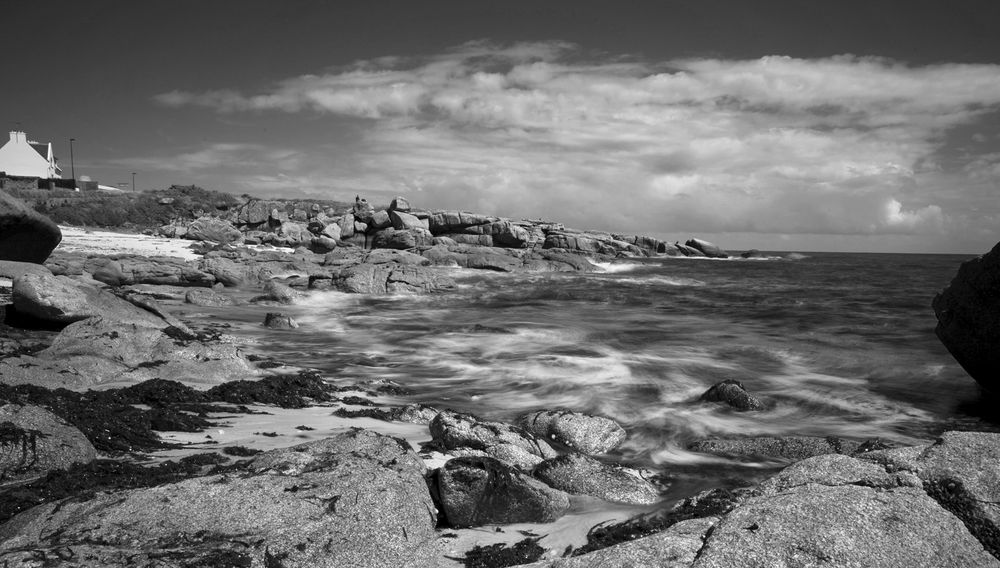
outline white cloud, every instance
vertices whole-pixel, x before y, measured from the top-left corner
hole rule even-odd
[[[863,234],[896,233],[938,233],[947,228],[957,187],[976,176],[995,179],[995,159],[970,160],[971,171],[943,169],[939,157],[944,133],[1000,106],[1000,66],[947,64],[913,67],[882,59],[846,56],[809,60],[778,56],[746,61],[700,59],[654,62],[591,54],[566,43],[528,43],[502,46],[477,41],[429,58],[387,57],[286,80],[255,95],[226,89],[202,93],[169,92],[155,98],[170,107],[201,106],[224,112],[260,111],[303,112],[368,119],[364,137],[355,145],[341,146],[335,168],[306,149],[269,157],[265,148],[216,145],[178,157],[178,167],[210,169],[212,163],[250,153],[258,168],[274,166],[301,183],[303,178],[326,180],[325,186],[389,193],[410,192],[413,201],[423,206],[477,208],[504,215],[554,218],[579,227],[633,230],[637,232],[674,231]],[[280,184],[281,176],[269,176],[268,185]]]

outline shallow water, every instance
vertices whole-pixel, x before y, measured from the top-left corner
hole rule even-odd
[[[657,259],[606,265],[599,274],[505,274],[452,269],[459,288],[452,293],[424,296],[369,297],[331,292],[316,293],[286,309],[302,326],[286,333],[262,329],[261,307],[237,308],[225,316],[242,322],[233,330],[258,342],[254,349],[291,363],[318,368],[329,376],[346,381],[386,378],[410,388],[412,400],[507,421],[529,410],[563,408],[613,417],[628,430],[628,441],[612,455],[616,460],[674,475],[678,492],[699,484],[737,483],[774,464],[737,462],[687,451],[689,443],[705,436],[791,434],[878,437],[900,443],[919,443],[956,424],[989,427],[969,412],[980,392],[934,336],[933,295],[948,283],[967,256],[809,253],[750,260]],[[710,385],[725,379],[737,379],[769,405],[764,412],[740,413],[696,400]]]

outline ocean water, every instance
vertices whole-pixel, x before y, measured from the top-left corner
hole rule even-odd
[[[809,435],[878,438],[901,444],[924,442],[948,428],[996,428],[978,414],[979,390],[935,337],[931,300],[969,256],[817,253],[777,253],[764,259],[717,260],[676,258],[633,260],[605,265],[596,274],[509,274],[453,269],[457,291],[427,296],[372,297],[331,292],[314,293],[287,310],[302,326],[285,333],[261,329],[259,308],[226,314],[244,322],[234,330],[257,340],[255,349],[285,361],[320,369],[329,377],[347,382],[379,378],[392,380],[412,390],[409,400],[508,421],[529,410],[562,408],[614,417],[628,431],[628,439],[611,458],[673,477],[678,493],[705,485],[737,485],[769,472],[776,463],[733,460],[688,451],[689,443],[710,436],[757,435]],[[743,413],[697,400],[706,389],[723,379],[737,379],[769,406],[765,411]]]

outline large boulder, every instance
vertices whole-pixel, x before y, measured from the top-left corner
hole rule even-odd
[[[509,464],[528,469],[547,459],[552,458],[558,455],[545,440],[521,428],[504,423],[482,420],[472,415],[458,413],[451,411],[443,411],[432,420],[429,426],[433,441],[446,450],[466,449],[475,451],[480,455],[488,456]]]
[[[26,274],[33,274],[45,276],[52,276],[51,271],[43,265],[27,262],[0,260],[0,277],[15,280]]]
[[[39,264],[43,263],[55,247],[60,243],[62,236],[59,227],[48,218],[36,212],[24,203],[0,190],[0,260],[28,262]]]
[[[242,233],[229,222],[218,218],[210,217],[201,217],[188,225],[184,238],[192,240],[198,240],[212,242],[222,244],[230,244],[242,240]]]
[[[437,472],[437,487],[445,519],[450,526],[458,528],[479,526],[491,524],[534,523],[552,522],[562,516],[569,508],[569,497],[563,492],[552,488],[503,463],[489,457],[462,457],[450,460]]]
[[[372,248],[379,248],[398,249],[402,250],[414,248],[418,246],[430,245],[433,241],[432,233],[421,227],[416,228],[402,229],[387,228],[379,231],[374,235],[372,242]]]
[[[969,532],[960,520],[945,510],[918,488],[904,487],[892,490],[854,485],[831,485],[809,483],[774,494],[750,498],[725,516],[709,534],[693,568],[728,568],[760,566],[849,566],[918,567],[964,566],[995,567],[1000,565]]]
[[[636,471],[604,463],[582,454],[568,454],[541,462],[534,468],[534,475],[550,486],[569,493],[589,495],[612,502],[640,505],[652,504],[659,500],[659,492],[655,486],[644,478]]]
[[[18,312],[30,315],[41,320],[55,323],[66,324],[83,320],[96,316],[101,316],[110,320],[130,322],[156,327],[164,327],[168,325],[163,319],[108,292],[82,284],[68,277],[36,274],[26,274],[14,281],[12,293],[14,305]]]
[[[182,566],[341,567],[348,566],[413,567],[434,565],[437,515],[424,479],[425,470],[420,458],[401,441],[371,432],[355,430],[334,437],[260,454],[242,474],[215,474],[151,488],[108,493],[42,505],[25,512],[0,527],[0,564],[21,564],[41,558],[72,558],[75,566]]]
[[[95,459],[96,452],[93,446],[79,430],[43,408],[16,404],[5,404],[0,407],[0,481],[4,482],[42,475],[54,469],[65,469],[75,463],[89,463]]]
[[[602,454],[614,449],[626,439],[626,432],[613,419],[565,410],[557,411],[537,411],[519,417],[517,424],[535,435],[552,440],[586,454]]]
[[[706,256],[712,258],[728,258],[729,254],[724,250],[712,243],[698,238],[692,238],[685,242],[686,246],[697,250]]]
[[[935,332],[940,340],[965,371],[985,389],[994,393],[1000,393],[1000,242],[990,252],[978,258],[963,263],[948,287],[936,296],[932,303],[938,322]]]
[[[349,293],[374,294],[401,294],[434,292],[454,288],[456,283],[446,275],[429,268],[393,263],[364,263],[345,266],[334,271],[323,277],[315,276],[310,278],[310,287],[319,289],[330,287]]]

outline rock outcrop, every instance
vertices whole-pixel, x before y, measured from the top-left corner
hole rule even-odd
[[[626,433],[615,421],[608,418],[563,410],[558,411],[537,411],[519,417],[516,424],[539,437],[552,440],[586,454],[602,454],[614,449],[626,439]]]
[[[940,340],[965,371],[985,389],[995,394],[1000,394],[1000,242],[990,252],[978,258],[963,263],[949,286],[935,297],[932,303],[938,322],[935,332]]]
[[[636,471],[604,463],[581,454],[568,454],[541,462],[534,468],[534,475],[550,486],[568,493],[589,495],[612,502],[639,505],[647,505],[659,501],[659,492],[655,486],[644,478]]]
[[[60,242],[62,237],[59,227],[48,218],[38,213],[19,200],[0,190],[0,260],[27,262],[42,264]]]
[[[702,440],[691,444],[688,448],[694,451],[724,455],[785,460],[799,460],[814,456],[833,453],[850,455],[865,447],[866,442],[834,437],[804,436],[786,436],[782,437],[766,436],[751,436],[749,437],[717,438]],[[868,446],[875,442],[867,441]]]
[[[555,521],[569,509],[569,500],[567,495],[497,460],[486,457],[462,457],[450,460],[437,472],[437,486],[446,522],[453,527],[469,527],[493,524],[507,524],[525,522],[541,523]]]
[[[262,454],[252,461],[248,472],[238,475],[212,475],[146,489],[96,494],[87,499],[77,499],[42,505],[19,515],[0,528],[0,563],[18,564],[40,558],[72,558],[77,565],[125,566],[165,564],[178,566],[411,567],[430,565],[437,517],[424,478],[424,466],[420,459],[398,440],[370,432],[356,430],[327,439]]]
[[[434,442],[446,450],[463,450],[472,455],[488,456],[505,463],[528,469],[547,459],[558,455],[545,440],[518,427],[503,423],[481,420],[475,416],[448,411],[443,411],[432,420],[429,427]]]
[[[711,258],[728,258],[729,254],[724,250],[712,243],[698,238],[693,238],[686,241],[685,245],[700,252],[704,255]]]

